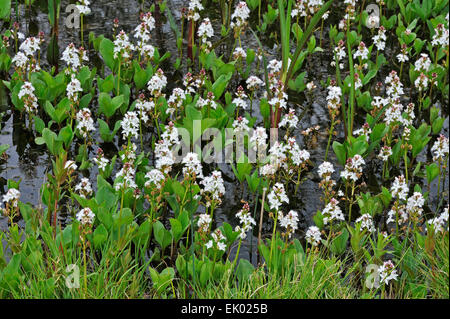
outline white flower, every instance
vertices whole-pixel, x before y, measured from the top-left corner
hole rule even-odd
[[[93,223],[95,216],[95,215],[90,208],[87,207],[78,212],[76,215],[77,220],[83,225],[90,225]]]
[[[414,192],[412,196],[408,198],[406,208],[406,210],[408,214],[410,219],[414,221],[418,221],[418,219],[422,216],[423,208],[422,208],[424,204],[425,200],[423,196],[420,192]]]
[[[81,84],[79,80],[75,78],[75,76],[73,73],[70,81],[66,88],[67,96],[73,101],[77,101],[78,99],[78,92],[82,92],[84,90],[81,88]]]
[[[298,217],[298,213],[296,211],[290,210],[289,213],[284,216],[281,212],[279,218],[280,226],[286,228],[288,233],[288,237],[290,238],[293,232],[294,233],[298,228],[298,221],[299,221]]]
[[[449,207],[447,206],[444,210],[439,217],[436,217],[430,220],[428,220],[428,225],[432,225],[434,229],[435,233],[442,232],[446,231],[445,230],[445,226],[448,222],[449,218],[449,211],[448,213]],[[448,224],[447,226],[447,232],[448,230]],[[428,231],[428,226],[427,229]]]
[[[28,63],[28,59],[24,53],[19,51],[14,57],[12,60],[12,63],[14,63],[16,67],[20,68],[24,68],[27,64]]]
[[[198,30],[197,34],[199,38],[201,38],[204,43],[206,40],[214,35],[214,31],[211,23],[209,19],[210,18],[205,18],[202,22],[198,29]]]
[[[64,168],[65,169],[70,171],[71,170],[75,171],[78,168],[76,164],[75,165],[75,161],[69,160],[65,163]]]
[[[319,228],[316,226],[310,226],[307,231],[305,237],[307,242],[311,244],[313,246],[318,246],[318,245],[321,241],[321,234]]]
[[[119,33],[114,41],[114,59],[116,59],[120,56],[125,59],[127,59],[131,57],[131,52],[135,50],[135,46],[130,42],[127,34],[122,30]]]
[[[109,164],[109,160],[108,159],[104,157],[99,157],[101,158],[94,158],[93,160],[98,166],[99,170],[105,170],[106,166]]]
[[[249,121],[246,118],[239,116],[233,123],[232,125],[234,129],[236,134],[239,133],[245,133],[249,131],[250,129],[248,126]]]
[[[267,140],[268,136],[264,127],[257,127],[254,131],[252,136],[250,139],[250,143],[254,144],[253,149],[256,151],[264,151],[267,147]]]
[[[14,188],[10,188],[7,192],[3,197],[3,202],[13,206],[13,207],[17,207],[19,198],[21,194],[20,191]]]
[[[257,89],[264,84],[262,80],[259,77],[255,76],[251,76],[246,80],[247,88],[250,90],[255,90]]]
[[[61,59],[66,62],[67,66],[74,71],[79,70],[77,69],[81,67],[83,61],[89,61],[86,51],[81,48],[80,49],[76,49],[74,44],[70,43],[63,52]]]
[[[283,184],[279,183],[276,183],[271,191],[268,196],[268,200],[269,204],[271,210],[274,210],[279,211],[280,206],[284,203],[289,203],[289,199],[287,195],[286,194]]]
[[[40,50],[40,41],[38,38],[34,37],[29,37],[23,41],[19,48],[22,52],[23,51],[26,56],[33,56],[35,52]]]
[[[327,103],[327,107],[332,111],[334,111],[339,110],[341,103],[342,89],[338,86],[329,86],[328,88]]]
[[[200,0],[190,0],[189,6],[188,9],[188,20],[191,20],[198,21],[200,18],[199,12],[203,10],[204,8]]]
[[[421,55],[419,59],[415,62],[415,71],[426,72],[428,72],[430,68],[431,64],[431,61],[429,57],[426,53],[421,53]]]
[[[401,53],[396,56],[398,61],[401,63],[403,62],[407,62],[409,59],[409,57],[405,54]]]
[[[90,132],[94,131],[95,129],[93,120],[91,116],[91,112],[88,108],[84,108],[77,112],[76,119],[78,122],[78,124],[76,128],[84,138],[86,138]]]
[[[198,153],[189,153],[182,159],[182,164],[184,164],[183,173],[185,177],[188,176],[194,176],[197,178],[203,178],[202,167],[202,165],[198,157]]]
[[[245,59],[247,55],[245,50],[241,47],[237,47],[234,51],[233,53],[233,57],[236,61],[237,60],[240,58]]]
[[[421,91],[425,90],[428,86],[428,76],[423,73],[421,73],[417,78],[414,83],[416,88],[418,88],[420,92]]]
[[[338,205],[339,201],[333,198],[332,197],[329,203],[328,203],[324,209],[323,208],[322,215],[324,216],[323,221],[325,225],[335,220],[339,220],[343,221],[345,220],[342,211]]]
[[[221,203],[221,198],[225,192],[224,182],[222,178],[222,175],[220,171],[213,171],[210,176],[206,176],[200,183],[205,187],[201,191],[202,194],[207,194],[209,199],[206,205],[208,208],[213,200],[217,203]]]
[[[377,50],[382,51],[385,49],[385,42],[387,39],[387,38],[385,34],[385,29],[382,25],[379,29],[378,34],[373,37],[372,39],[374,42],[377,48]]]
[[[382,266],[379,267],[378,272],[380,277],[380,283],[388,285],[390,280],[397,280],[398,275],[394,265],[391,260],[384,262]]]
[[[75,186],[75,192],[78,192],[81,197],[86,198],[91,195],[93,191],[92,188],[91,184],[88,178],[82,178],[80,182],[80,183]]]
[[[276,73],[281,70],[282,64],[282,62],[275,59],[274,59],[270,61],[268,65],[268,68],[271,72]]]
[[[197,222],[197,226],[199,227],[199,231],[206,232],[208,231],[212,220],[209,214],[202,214],[198,216],[200,217],[199,218]],[[209,247],[207,246],[207,248],[211,248]],[[212,245],[212,242],[211,243]]]
[[[360,42],[359,47],[358,45],[358,50],[355,52],[353,56],[354,58],[355,59],[359,57],[361,57],[362,60],[368,59],[369,51],[366,46],[364,42]]]
[[[206,245],[206,249],[207,247],[208,249],[213,247],[213,245],[219,250],[225,251],[226,249],[226,245],[223,241],[227,240],[226,239],[225,237],[219,229],[216,229],[211,235],[211,236],[213,239],[209,241]]]
[[[384,161],[388,161],[389,155],[390,157],[392,155],[392,151],[391,147],[387,146],[383,146],[381,149],[379,154],[378,157]]]
[[[333,165],[329,162],[324,162],[319,166],[318,171],[318,173],[321,178],[324,179],[324,177],[329,176],[335,171]]]
[[[394,182],[392,185],[390,190],[392,194],[393,198],[398,197],[399,199],[406,200],[406,197],[408,194],[409,189],[406,183],[406,181],[403,175],[396,177],[395,178]]]
[[[139,135],[139,119],[137,113],[133,111],[128,111],[124,116],[124,117],[121,123],[123,139],[127,139],[132,137],[136,137],[136,139]]]
[[[239,232],[239,236],[241,239],[245,239],[248,231],[251,231],[252,227],[252,225],[256,225],[256,221],[250,216],[250,208],[248,204],[249,203],[245,203],[243,207],[236,215],[236,217],[238,217],[240,222],[240,226],[236,226],[235,231]]]
[[[29,82],[25,82],[21,87],[19,93],[18,92],[18,97],[24,104],[25,110],[30,113],[34,113],[36,112],[38,107],[37,98],[34,94],[35,89],[33,85]]]
[[[250,10],[247,5],[246,2],[242,1],[237,4],[237,5],[231,17],[233,21],[230,25],[232,28],[237,27],[242,27],[246,22],[249,17],[250,11]]]
[[[432,46],[437,46],[448,47],[449,45],[449,30],[443,24],[439,24],[436,26],[435,33],[433,36],[432,43],[431,41]]]
[[[366,213],[367,214],[364,214],[357,219],[356,219],[355,223],[360,223],[361,229],[361,230],[366,229],[370,232],[375,232],[376,229],[375,228],[373,222],[372,216]]]
[[[358,154],[357,154],[352,158],[348,158],[345,167],[344,171],[341,172],[340,176],[345,179],[348,180],[353,180],[355,183],[361,175],[363,168],[362,166],[366,164],[363,158]]]
[[[134,180],[135,174],[135,169],[134,169],[132,164],[128,162],[125,162],[124,165],[118,173],[116,174],[114,184],[115,190],[118,191],[122,189],[130,188],[134,189],[138,188]]]
[[[155,189],[160,189],[161,187],[161,182],[165,180],[165,176],[164,175],[160,170],[156,169],[152,169],[151,171],[147,172],[145,176],[145,180],[146,180],[144,185],[145,187],[149,187],[152,185],[153,185],[157,188]]]
[[[154,95],[156,94],[154,93],[160,93],[162,90],[167,84],[167,79],[162,70],[158,69],[157,71],[152,77],[149,81],[147,85],[148,90]]]
[[[81,1],[77,2],[76,8],[77,8],[80,14],[87,15],[91,13],[91,9],[89,8],[90,2],[89,0],[79,0]]]
[[[432,147],[431,150],[433,153],[433,161],[443,161],[445,164],[445,159],[449,154],[449,139],[445,137],[445,136],[441,134],[435,142]]]
[[[139,49],[139,53],[144,56],[148,58],[152,58],[154,56],[155,50],[154,46],[149,44],[146,44],[142,46],[143,47]]]

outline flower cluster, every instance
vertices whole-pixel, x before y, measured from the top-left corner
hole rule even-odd
[[[352,180],[355,182],[361,177],[363,168],[363,165],[365,165],[365,162],[361,155],[357,154],[352,158],[348,158],[345,167],[344,171],[341,172],[340,176],[346,180]]]
[[[359,217],[355,222],[356,224],[360,223],[361,230],[366,229],[370,232],[372,233],[376,230],[374,226],[373,220],[371,215],[366,213]]]
[[[224,181],[223,181],[221,172],[216,170],[212,172],[210,176],[207,176],[200,182],[203,186],[201,193],[205,195],[206,201],[206,207],[210,207],[212,205],[216,205],[221,203],[221,198],[225,192]]]
[[[97,157],[96,157],[92,160],[98,165],[98,169],[101,171],[104,171],[109,163],[110,161],[105,157],[104,156],[103,150],[100,147],[97,151]]]
[[[184,164],[183,171],[185,178],[191,178],[195,180],[197,178],[203,178],[202,167],[202,165],[198,157],[198,153],[189,153],[182,159],[182,164]]]
[[[61,60],[62,59],[67,65],[66,71],[66,74],[75,73],[76,73],[83,64],[83,60],[85,62],[89,61],[86,51],[82,46],[78,50],[73,43],[70,43],[65,49],[62,54]]]
[[[124,63],[125,62],[131,59],[132,55],[132,51],[136,50],[135,49],[135,47],[129,40],[129,38],[127,34],[123,30],[119,32],[119,33],[114,41],[114,59],[118,59],[120,57]]]
[[[124,116],[124,117],[121,123],[123,140],[124,139],[129,139],[133,137],[138,137],[139,135],[139,118],[136,112],[134,111],[128,111]]]
[[[268,197],[269,206],[271,210],[279,211],[280,208],[283,203],[289,204],[289,199],[285,191],[283,184],[279,183],[276,183],[269,194]]]
[[[24,107],[27,112],[31,114],[32,113],[36,113],[38,107],[37,98],[34,93],[35,89],[33,85],[29,82],[25,82],[21,87],[19,92],[18,94],[18,98],[24,103]]]
[[[441,134],[435,142],[432,147],[431,150],[433,153],[433,161],[441,161],[445,162],[445,158],[449,155],[449,139],[445,137],[445,136]]]
[[[85,198],[89,197],[93,192],[92,186],[88,178],[82,178],[80,182],[80,183],[75,186],[75,192],[77,192],[78,193],[80,197]]]
[[[235,10],[231,16],[232,21],[230,25],[231,28],[241,29],[246,23],[249,17],[250,11],[245,1],[240,1],[237,5],[235,9]]]
[[[286,234],[288,238],[291,238],[292,234],[298,229],[298,221],[299,221],[297,212],[293,210],[290,210],[288,214],[284,215],[280,212],[279,219],[280,226],[286,228]]]
[[[208,232],[211,224],[212,220],[209,214],[200,214],[197,223],[198,228],[199,226],[199,231],[204,233]]]
[[[76,115],[76,119],[78,122],[76,129],[78,130],[83,137],[83,138],[87,138],[89,136],[90,132],[95,131],[94,123],[91,112],[88,108],[82,108]]]
[[[190,0],[188,11],[188,16],[187,14],[188,20],[198,21],[200,18],[200,14],[199,14],[204,8],[200,0]]]
[[[378,268],[380,283],[387,285],[388,285],[391,280],[397,280],[398,275],[395,266],[391,260],[389,260],[385,262]]]
[[[247,232],[251,230],[252,229],[252,225],[256,225],[256,223],[254,219],[250,216],[250,208],[248,204],[249,203],[244,203],[243,207],[236,215],[239,219],[240,225],[236,226],[235,231],[239,232],[239,236],[241,239],[245,239],[247,235]]]
[[[339,201],[333,198],[331,198],[329,202],[326,206],[322,211],[324,225],[327,225],[330,221],[330,223],[336,220],[337,221],[343,221],[345,220],[342,211],[338,205],[339,205]]]
[[[409,190],[408,186],[406,183],[405,177],[402,174],[401,176],[395,177],[394,182],[392,185],[390,190],[393,198],[398,197],[399,199],[406,200]]]
[[[435,233],[444,232],[445,230],[445,226],[447,223],[447,228],[446,230],[448,233],[449,229],[448,223],[449,219],[449,207],[447,206],[444,210],[439,216],[432,219],[428,220],[428,225],[433,227]]]
[[[91,13],[91,9],[89,8],[90,2],[89,0],[80,0],[79,2],[78,0],[76,7],[80,14],[87,15]]]
[[[219,229],[216,229],[211,235],[212,239],[205,244],[206,248],[209,249],[213,247],[219,250],[224,251],[226,250],[226,246],[225,242],[226,238],[225,237]]]
[[[158,190],[160,189],[165,178],[164,174],[159,170],[157,169],[153,169],[151,170],[145,174],[145,182],[144,187],[148,188],[152,186],[156,188]]]
[[[386,29],[382,26],[381,25],[378,31],[378,34],[374,35],[372,39],[374,42],[375,46],[376,46],[378,51],[382,51],[385,49],[386,39],[387,41],[386,33]]]
[[[167,85],[167,78],[162,70],[163,69],[158,69],[157,71],[152,77],[147,84],[147,87],[151,94],[157,97],[161,95],[161,92],[163,88]]]
[[[82,90],[80,81],[76,78],[74,74],[72,74],[71,79],[71,80],[67,86],[66,89],[67,95],[71,101],[71,102],[75,103],[78,102],[79,98],[79,97],[78,93],[84,91]]]
[[[313,246],[318,246],[322,239],[321,237],[321,233],[318,227],[316,226],[310,226],[306,232],[305,238],[307,242]]]
[[[83,225],[92,225],[94,221],[95,217],[95,215],[90,208],[86,207],[78,212],[76,215],[76,219]]]

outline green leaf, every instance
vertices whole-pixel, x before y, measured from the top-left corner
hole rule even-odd
[[[0,156],[4,154],[3,153],[11,146],[8,144],[3,144],[1,145],[0,146]]]
[[[93,234],[93,237],[94,247],[98,248],[102,246],[106,241],[108,237],[108,233],[104,225],[102,224],[100,224],[100,226],[96,228]]]
[[[436,163],[432,163],[432,164],[426,166],[426,172],[427,180],[429,184],[438,176],[440,171],[438,166]]]
[[[154,234],[155,238],[157,242],[161,247],[163,251],[171,242],[172,237],[169,231],[166,230],[164,226],[160,221],[156,221],[153,226]]]
[[[232,73],[226,73],[228,74],[223,74],[219,76],[219,77],[214,83],[212,86],[212,92],[214,93],[215,99],[219,99],[222,95],[230,80],[232,75]]]
[[[74,134],[70,125],[66,125],[65,127],[61,129],[58,135],[58,140],[64,142],[64,143],[67,149],[68,148],[72,141],[74,136]]]
[[[110,40],[104,37],[100,43],[99,51],[105,62],[106,65],[113,71],[114,71],[115,62],[114,59],[114,43]]]
[[[8,21],[11,10],[11,0],[0,0],[0,19]]]
[[[349,233],[347,229],[343,228],[340,235],[335,238],[332,242],[330,246],[331,251],[335,254],[340,255],[344,253],[346,249],[348,240],[349,238]]]
[[[248,280],[250,276],[254,271],[254,267],[253,266],[248,260],[241,258],[237,267],[236,271],[236,275],[240,284]]]
[[[347,157],[346,153],[346,149],[344,145],[336,141],[334,141],[332,145],[332,147],[339,162],[342,166],[345,166],[346,161]]]

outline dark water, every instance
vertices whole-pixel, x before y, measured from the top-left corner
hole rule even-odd
[[[25,129],[19,113],[12,113],[13,107],[6,99],[0,99],[0,112],[6,112],[1,119],[0,144],[9,144],[11,148],[7,149],[8,160],[0,162],[0,196],[7,192],[6,179],[21,180],[20,188],[22,201],[41,206],[39,192],[47,171],[51,170],[51,158],[45,148],[34,144],[34,136]],[[308,57],[304,64],[307,73],[306,82],[313,81],[318,87],[309,95],[290,95],[290,107],[297,107],[297,115],[306,110],[295,133],[300,146],[307,149],[311,154],[311,159],[315,166],[320,165],[324,159],[327,137],[324,133],[318,135],[316,143],[305,145],[301,131],[315,125],[320,125],[320,131],[325,132],[329,125],[326,101],[327,90],[320,85],[320,81],[326,81],[328,76],[332,76],[336,70],[329,65],[332,59],[326,23],[336,24],[342,14],[341,10],[334,10],[325,24],[323,44],[324,51]],[[132,32],[139,22],[140,3],[134,0],[114,1],[96,0],[91,3],[92,13],[84,18],[85,42],[90,32],[94,32],[96,36],[103,34],[107,37],[112,38],[114,17],[119,19],[119,27],[128,33]],[[306,175],[306,180],[300,187],[296,197],[291,196],[289,208],[299,212],[300,222],[298,234],[302,235],[308,226],[313,224],[312,218],[316,211],[323,208],[320,198],[321,191],[318,187],[319,179],[314,167]],[[225,186],[227,191],[220,207],[216,209],[216,221],[219,226],[223,221],[236,225],[237,221],[234,216],[241,207],[241,188],[234,179],[234,175],[229,165],[219,165],[226,179]],[[161,54],[167,51],[172,52],[172,63],[177,55],[176,40],[168,22],[164,17],[157,18],[157,27],[152,34],[152,44],[158,48]],[[21,30],[26,36],[35,34],[43,30],[48,44],[50,31],[47,14],[39,9],[28,15],[21,10]],[[69,1],[62,1],[60,24],[59,44],[61,53],[68,44],[72,42],[79,46],[79,30],[67,28],[63,23],[68,14],[64,11]],[[378,185],[373,185],[373,176],[379,176],[381,167],[377,160],[366,159],[367,165],[363,179],[368,185],[378,190]],[[241,257],[255,259],[256,236],[249,235],[241,248]],[[168,0],[167,4],[179,27],[181,18],[181,7],[188,5],[188,1],[176,0]],[[215,40],[219,39],[220,13],[213,3],[207,10],[208,15],[215,25]],[[262,39],[268,60],[278,58],[280,49],[273,45],[273,38]],[[249,30],[242,38],[244,48],[250,47],[257,51],[258,45]],[[101,145],[109,159],[121,148],[116,138],[115,144]],[[170,63],[165,63],[162,67],[169,79],[180,79],[182,74],[173,70]],[[355,130],[364,123],[365,112],[356,113]],[[395,55],[396,43],[387,43],[386,56]],[[231,51],[232,43],[225,43],[218,48],[218,54]],[[386,74],[391,70],[386,65],[377,76],[377,81],[383,81]],[[424,150],[417,160],[424,161],[432,159],[429,150]],[[330,148],[329,159],[334,165],[336,170],[342,170]],[[95,166],[88,172],[94,188],[97,171]],[[0,230],[7,230],[7,219],[0,216]],[[444,127],[444,134],[448,136],[449,121],[447,112]],[[338,125],[338,140],[343,141],[343,127]],[[437,188],[435,181],[432,186],[432,199],[436,198]],[[62,222],[70,221],[70,216],[61,213],[60,218]],[[243,197],[252,205],[253,197],[245,192]],[[264,222],[264,231],[269,232],[272,227],[270,223]],[[96,54],[91,50],[90,61],[95,62]],[[94,146],[90,153],[91,157],[95,155],[98,146]],[[169,87],[181,86],[181,83],[169,83]],[[257,126],[262,120],[260,114],[254,114],[258,119]],[[255,218],[259,224],[259,207]],[[334,178],[338,180],[339,172],[335,172]],[[448,178],[444,189],[448,191]],[[258,104],[254,105],[253,110],[258,110]],[[315,32],[317,40],[321,33]],[[46,57],[45,46],[42,56]],[[42,67],[46,69],[45,60]]]

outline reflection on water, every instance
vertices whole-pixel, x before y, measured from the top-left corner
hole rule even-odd
[[[0,194],[6,193],[6,179],[22,180],[20,186],[21,200],[36,205],[40,204],[39,190],[44,180],[46,172],[51,169],[51,159],[47,153],[45,146],[37,146],[34,142],[34,136],[23,127],[23,121],[17,112],[11,113],[12,107],[7,105],[4,88],[0,87],[0,112],[7,111],[1,120],[0,144],[9,144],[8,161],[0,161]],[[305,60],[308,82],[314,80],[318,87],[311,96],[290,96],[292,107],[297,107],[298,112],[307,108],[296,133],[299,145],[305,145],[300,131],[315,125],[320,125],[323,132],[328,127],[328,112],[326,108],[326,89],[319,85],[319,81],[326,81],[328,76],[335,71],[330,67],[331,55],[327,49],[322,53],[317,53]],[[90,31],[97,36],[102,34],[111,39],[113,31],[113,18],[119,18],[119,28],[128,33],[132,32],[139,22],[140,2],[136,0],[113,1],[97,0],[91,2],[92,13],[84,18],[84,36],[86,42]],[[317,175],[314,168],[307,176],[305,182],[300,186],[297,198],[292,200],[289,208],[299,212],[300,222],[300,235],[312,222],[312,217],[321,206]],[[172,53],[172,59],[161,66],[166,73],[173,72],[173,76],[167,76],[172,80],[168,87],[180,86],[180,72],[175,72],[171,65],[177,55],[176,40],[168,22],[164,15],[156,16],[156,28],[152,34],[152,41],[162,54],[167,51]],[[222,204],[216,211],[216,220],[219,226],[224,221],[236,226],[237,220],[234,216],[241,207],[240,198],[241,190],[233,179],[233,173],[228,165],[219,165],[224,175],[230,177],[230,181],[225,183],[227,191]],[[21,30],[25,35],[34,35],[43,30],[48,44],[50,32],[47,13],[38,9],[29,16],[22,11]],[[70,13],[65,10],[70,1],[62,0],[59,34],[60,53],[71,41],[79,45],[79,30],[67,27],[64,22]],[[315,148],[310,149],[312,163],[319,165],[323,160],[328,137],[320,134]],[[168,8],[179,26],[181,19],[181,8],[188,5],[188,1],[178,0],[167,0]],[[252,251],[252,262],[255,261],[256,238],[250,235],[243,244],[241,251],[242,257],[249,258]],[[220,14],[213,2],[207,10],[209,17],[215,26],[215,40],[219,40]],[[278,48],[271,46],[275,39],[268,37],[262,41],[270,59],[277,56]],[[250,47],[257,51],[258,47],[250,31],[241,38],[244,48]],[[116,144],[101,144],[100,146],[109,158],[116,154],[121,145]],[[365,168],[368,176],[375,177],[380,168],[373,164]],[[218,47],[218,55],[229,51],[232,44],[230,41]],[[95,166],[89,172],[89,177],[95,186],[97,171]],[[418,159],[422,161],[430,160],[430,151],[424,151]],[[6,219],[0,217],[0,229],[7,229]],[[336,11],[330,15],[329,21],[337,20],[340,13]],[[374,188],[377,178],[367,178],[366,182]],[[332,151],[330,152],[330,159],[339,170],[339,167]],[[444,126],[444,134],[448,137],[448,114]],[[343,139],[343,127],[337,127],[339,134],[336,138]],[[90,50],[90,62],[99,58]],[[270,223],[265,223],[263,229],[268,232],[272,227]],[[357,114],[357,120],[361,125],[365,119]],[[436,194],[436,184],[432,185],[432,194]],[[324,40],[324,48],[329,44],[327,36]],[[89,155],[94,156],[97,147],[96,145]],[[46,56],[46,45],[44,45],[42,57]],[[261,119],[260,114],[256,114],[259,123]],[[49,67],[43,60],[43,68]],[[448,178],[444,188],[448,190]],[[338,171],[333,178],[338,179]],[[259,220],[259,210],[255,218]],[[257,103],[253,109],[258,110]],[[383,70],[384,74],[391,70]]]

